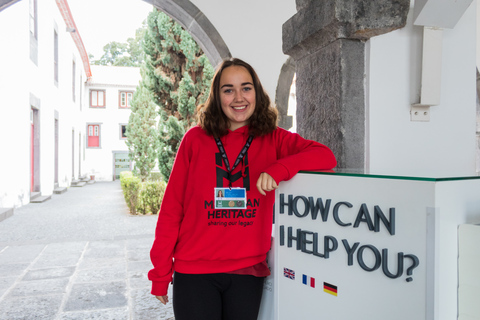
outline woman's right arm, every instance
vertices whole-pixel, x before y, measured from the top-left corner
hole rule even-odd
[[[158,216],[155,234],[155,239],[150,253],[153,269],[149,271],[148,277],[152,282],[152,288],[151,293],[157,297],[161,302],[168,302],[167,292],[168,286],[172,282],[173,266],[173,255],[181,223],[183,219],[183,209],[185,189],[188,174],[191,152],[188,141],[188,131],[182,140],[177,153]],[[163,297],[163,301],[158,297]]]

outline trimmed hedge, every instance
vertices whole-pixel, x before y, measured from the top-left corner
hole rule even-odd
[[[134,176],[132,172],[128,171],[125,171],[120,173],[120,180],[125,200],[130,210],[130,214],[157,214],[160,208],[166,186],[166,184],[163,180],[152,177],[156,180],[152,181],[141,182],[140,178]]]

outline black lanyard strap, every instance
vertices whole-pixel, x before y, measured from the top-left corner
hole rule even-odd
[[[230,165],[228,159],[225,149],[220,139],[219,138],[215,138],[216,143],[221,155],[226,167],[228,174],[229,186],[231,189],[232,183],[231,178],[231,174],[235,169],[240,162],[242,161],[248,150],[253,140],[253,135],[250,135],[241,151],[237,157],[237,158],[232,168],[230,170]]]

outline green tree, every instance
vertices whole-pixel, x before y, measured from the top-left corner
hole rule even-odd
[[[140,67],[144,60],[144,53],[142,44],[146,30],[146,22],[145,20],[142,26],[135,31],[135,38],[128,38],[126,43],[122,43],[114,41],[107,44],[103,47],[104,53],[99,60],[92,60],[93,56],[89,55],[92,65],[121,66]]]
[[[159,146],[158,133],[156,126],[156,119],[158,116],[157,107],[153,101],[151,93],[144,85],[141,81],[133,96],[131,103],[131,112],[126,131],[127,140],[126,143],[129,149],[130,159],[135,162],[134,169],[135,174],[143,181],[146,181],[151,171],[155,166],[156,158],[157,160]]]
[[[196,106],[205,102],[213,75],[213,68],[203,52],[188,32],[161,11],[154,9],[147,18],[147,28],[144,40],[145,62],[145,86],[152,92],[155,103],[159,106],[160,119],[159,124],[159,169],[166,181],[168,181],[175,156],[182,138],[186,131],[194,125]]]

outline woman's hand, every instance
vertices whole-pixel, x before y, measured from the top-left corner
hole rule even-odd
[[[155,296],[162,304],[166,305],[167,302],[168,304],[169,298],[168,300],[168,295],[163,295],[165,296]]]
[[[256,185],[258,190],[261,194],[265,196],[266,195],[265,191],[271,191],[278,188],[278,186],[275,180],[267,173],[264,172],[260,174],[260,175]]]

